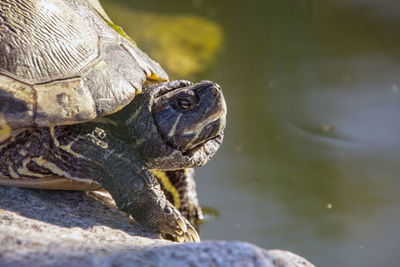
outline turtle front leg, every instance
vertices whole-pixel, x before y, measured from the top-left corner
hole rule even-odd
[[[168,201],[172,203],[180,212],[191,224],[198,231],[198,226],[200,222],[204,219],[202,211],[197,195],[196,186],[194,178],[195,173],[193,168],[189,168],[187,169],[178,170],[170,171],[164,171],[152,170],[153,176],[154,174],[160,184],[163,191]]]
[[[132,217],[143,225],[157,230],[164,234],[169,234],[175,239],[180,242],[200,242],[198,234],[194,228],[166,198],[160,187],[158,181],[142,162],[136,154],[128,145],[97,127],[78,126],[62,126],[55,129],[54,137],[58,142],[57,151],[60,155],[64,153],[72,154],[75,160],[69,167],[75,172],[75,176],[92,179],[98,182],[107,189],[114,199],[118,207],[123,211],[129,213]]]

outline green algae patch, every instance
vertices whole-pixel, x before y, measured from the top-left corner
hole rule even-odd
[[[105,1],[102,3],[115,24],[121,25],[127,34],[133,38],[140,48],[147,52],[150,56],[161,64],[172,77],[176,78],[187,78],[195,74],[203,72],[209,68],[214,63],[223,42],[223,31],[219,25],[203,17],[187,15],[170,15],[146,12],[135,11],[131,9],[109,1]]]

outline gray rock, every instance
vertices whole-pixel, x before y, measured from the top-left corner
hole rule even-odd
[[[304,259],[287,251],[275,250],[265,250],[254,245],[242,242],[208,241],[198,243],[179,244],[161,239],[158,233],[144,228],[116,208],[108,194],[101,192],[95,192],[87,193],[83,192],[51,191],[24,189],[0,186],[0,266],[164,266],[297,266],[308,267],[313,265]]]

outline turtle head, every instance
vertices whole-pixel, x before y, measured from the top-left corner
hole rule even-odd
[[[222,142],[226,119],[226,104],[221,90],[218,84],[210,81],[203,81],[193,84],[188,81],[180,80],[147,87],[133,102],[136,115],[131,119],[129,127],[131,145],[148,167],[163,170],[169,170],[200,166],[206,163],[215,153]]]
[[[210,81],[202,81],[195,84],[169,91],[156,96],[153,101],[152,111],[154,119],[160,134],[168,145],[184,153],[196,150],[198,146],[206,145],[207,141],[217,137],[223,131],[225,124],[226,105],[221,91],[219,85]]]

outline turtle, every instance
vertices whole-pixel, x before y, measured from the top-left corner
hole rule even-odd
[[[127,213],[144,226],[154,229],[180,242],[200,241],[199,235],[193,226],[165,196],[183,202],[189,193],[182,199],[174,186],[182,184],[193,191],[193,168],[204,165],[217,151],[223,140],[227,109],[221,88],[217,83],[206,80],[195,83],[185,80],[170,81],[167,74],[160,65],[143,52],[125,32],[111,21],[97,0],[2,0],[0,7],[0,184],[32,188],[71,190],[92,190],[103,188],[109,192],[119,209]],[[163,181],[169,175],[176,176],[177,182]]]

